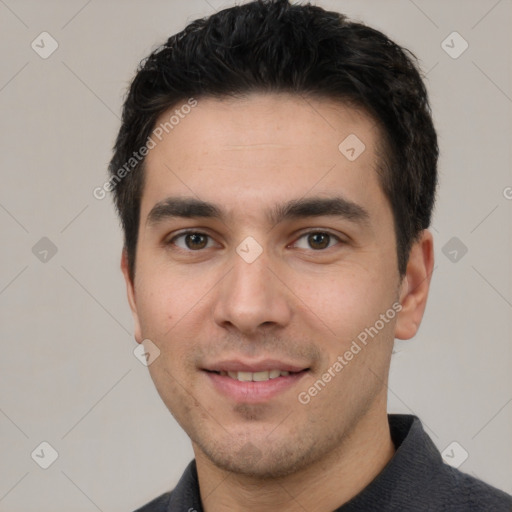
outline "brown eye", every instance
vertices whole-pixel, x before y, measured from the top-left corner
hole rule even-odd
[[[315,231],[303,234],[293,245],[299,248],[319,251],[330,248],[337,243],[343,242],[340,238],[335,235],[328,232],[320,231]]]
[[[197,251],[209,247],[210,237],[204,233],[196,232],[188,232],[175,236],[170,242],[170,244],[175,245],[181,249],[186,250],[193,251]]]
[[[329,246],[330,238],[330,234],[324,233],[316,232],[318,233],[313,233],[308,235],[308,242],[311,248],[316,249],[324,249]]]
[[[207,237],[204,235],[196,233],[192,234],[190,234],[186,235],[185,240],[186,245],[190,249],[201,249],[205,247],[207,243]]]

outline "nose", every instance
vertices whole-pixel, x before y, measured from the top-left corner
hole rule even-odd
[[[254,262],[248,263],[235,252],[232,259],[233,266],[231,270],[219,284],[213,309],[214,321],[223,328],[234,329],[246,335],[256,334],[263,329],[277,328],[286,326],[289,322],[292,315],[290,305],[289,295],[286,287],[270,266],[270,262],[263,252]]]

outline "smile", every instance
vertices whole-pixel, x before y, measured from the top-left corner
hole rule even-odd
[[[251,372],[243,371],[226,371],[214,372],[220,375],[225,377],[227,376],[233,379],[244,382],[261,382],[266,381],[277,378],[281,376],[286,376],[290,375],[290,371],[283,371],[276,369],[266,371]]]
[[[281,369],[270,366],[269,369],[255,368],[250,368],[254,371],[243,370],[209,369],[204,369],[203,373],[208,379],[211,386],[221,395],[237,403],[255,404],[268,402],[274,398],[278,398],[297,385],[304,376],[309,373],[309,368],[301,369],[295,368],[293,372],[291,368]]]

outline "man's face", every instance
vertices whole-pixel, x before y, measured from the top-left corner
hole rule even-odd
[[[147,338],[159,348],[161,354],[148,368],[163,401],[192,440],[197,457],[205,457],[221,468],[252,475],[275,476],[298,470],[340,448],[361,421],[385,410],[387,375],[397,319],[388,312],[400,295],[392,211],[381,189],[376,172],[378,132],[370,118],[337,102],[282,94],[254,94],[245,99],[225,100],[203,99],[147,154],[134,282],[127,281],[135,318],[137,342]],[[177,199],[213,203],[221,217],[206,208],[177,208]],[[358,341],[359,352],[352,343],[368,328],[366,345]],[[340,200],[340,204],[326,204],[327,200]],[[344,357],[352,349],[353,358]]]

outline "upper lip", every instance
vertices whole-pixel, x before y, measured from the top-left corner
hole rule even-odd
[[[266,359],[255,361],[244,361],[240,359],[228,359],[209,364],[203,368],[203,370],[221,372],[219,371],[244,372],[259,372],[263,371],[276,370],[292,372],[299,372],[308,368],[306,366],[302,366],[273,359]]]

